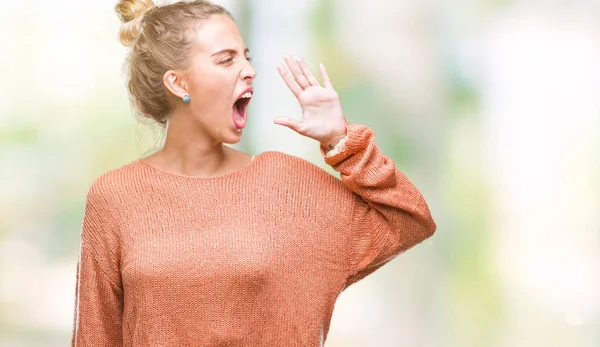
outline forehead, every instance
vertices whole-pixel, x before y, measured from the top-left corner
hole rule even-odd
[[[210,54],[225,49],[236,49],[243,52],[245,45],[238,28],[234,21],[229,17],[225,15],[214,15],[210,18],[201,22],[198,27],[197,34],[198,45],[197,46],[197,51]]]

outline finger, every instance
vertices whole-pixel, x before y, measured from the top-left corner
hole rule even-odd
[[[302,120],[299,121],[294,119],[290,117],[275,117],[273,120],[274,123],[280,125],[285,126],[299,133],[301,132],[301,126]]]
[[[279,65],[278,64],[277,68],[284,81],[288,87],[296,97],[297,99],[302,91],[302,89],[296,82],[290,74],[283,66]]]
[[[295,80],[297,83],[303,90],[309,87],[310,85],[306,77],[305,77],[300,69],[296,63],[290,56],[286,54],[284,57],[284,59]]]
[[[333,89],[333,86],[330,79],[325,67],[323,63],[320,63],[320,69],[321,73],[324,83],[325,87],[329,89]]]
[[[316,77],[312,74],[308,67],[302,58],[298,57],[296,57],[296,61],[298,64],[302,72],[307,79],[310,85],[313,86],[320,86],[320,84]]]

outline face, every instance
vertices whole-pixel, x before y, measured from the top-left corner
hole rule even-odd
[[[226,15],[214,15],[209,19],[202,22],[197,32],[198,42],[192,53],[191,65],[187,75],[183,78],[187,91],[191,98],[190,102],[181,106],[190,108],[187,112],[207,135],[218,142],[231,143],[236,143],[240,141],[242,130],[246,124],[248,103],[252,94],[251,88],[253,79],[256,73],[250,63],[249,52],[234,21]]]

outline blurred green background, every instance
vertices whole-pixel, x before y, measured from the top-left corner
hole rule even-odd
[[[467,0],[459,1],[381,0],[234,0],[218,2],[235,14],[258,71],[247,127],[242,142],[233,146],[253,154],[272,149],[301,156],[326,169],[315,142],[271,123],[273,116],[300,116],[298,104],[275,71],[285,52],[304,57],[315,73],[319,62],[326,64],[349,121],[371,126],[382,149],[424,194],[438,227],[436,234],[344,292],[337,302],[326,347],[382,346],[474,347],[487,346],[569,346],[600,347],[600,1]],[[150,122],[136,120],[129,105],[124,76],[125,48],[116,40],[120,24],[113,10],[115,1],[25,0],[0,3],[1,67],[0,108],[0,347],[69,346],[75,295],[75,274],[86,189],[97,176],[146,155],[160,146],[164,133]]]

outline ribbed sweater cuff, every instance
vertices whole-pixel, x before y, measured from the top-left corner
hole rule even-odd
[[[368,146],[374,135],[371,129],[364,125],[353,123],[346,123],[346,130],[347,133],[341,148],[337,154],[333,149],[331,151],[333,155],[327,155],[328,149],[321,145],[320,150],[326,163],[334,168],[343,161],[349,157],[368,147]]]

